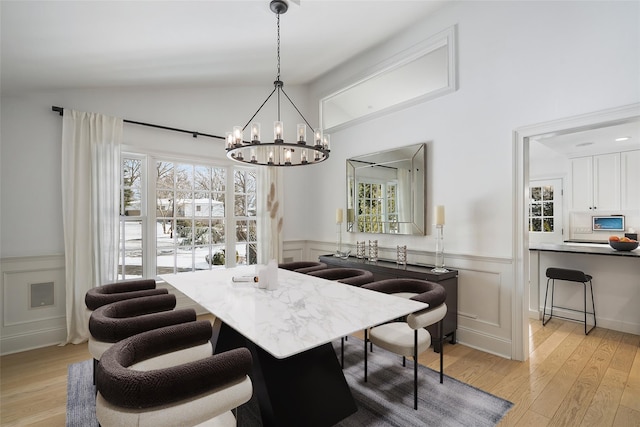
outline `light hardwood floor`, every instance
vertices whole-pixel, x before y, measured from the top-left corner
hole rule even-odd
[[[511,401],[515,404],[499,426],[640,426],[640,336],[598,328],[585,337],[582,324],[554,319],[543,328],[539,321],[530,321],[530,359],[526,362],[511,361],[458,344],[445,346],[445,374]],[[1,405],[1,426],[65,426],[67,365],[90,358],[86,344],[49,347],[0,357]],[[420,356],[420,362],[434,369],[439,369],[438,355],[429,351]]]

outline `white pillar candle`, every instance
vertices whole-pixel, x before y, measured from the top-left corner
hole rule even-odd
[[[445,207],[442,205],[437,205],[434,210],[435,222],[436,225],[444,225],[445,223]]]
[[[342,208],[338,208],[336,211],[336,223],[342,223],[343,221],[343,210]]]

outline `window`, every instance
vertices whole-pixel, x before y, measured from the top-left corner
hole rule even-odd
[[[126,154],[122,156],[120,256],[119,271],[120,278],[151,277],[162,274],[218,268],[240,264],[255,264],[257,260],[257,222],[256,213],[257,186],[255,170],[247,168],[235,168]],[[233,209],[227,209],[228,203],[233,203]],[[236,253],[228,258],[227,253]]]
[[[531,194],[530,213],[529,226],[529,230],[533,232],[545,232],[550,233],[554,232],[554,191],[553,186],[538,186],[530,188]]]

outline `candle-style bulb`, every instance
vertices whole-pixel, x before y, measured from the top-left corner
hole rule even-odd
[[[283,140],[283,122],[281,121],[277,121],[275,122],[274,123],[274,140],[281,143]]]
[[[251,126],[251,140],[254,144],[260,141],[260,123],[253,123]]]
[[[442,205],[437,205],[434,210],[435,221],[434,221],[436,225],[444,225],[445,223],[445,207]]]

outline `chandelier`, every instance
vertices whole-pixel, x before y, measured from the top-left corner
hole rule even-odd
[[[329,158],[330,148],[330,135],[324,134],[320,128],[314,129],[283,89],[284,84],[280,78],[280,15],[286,12],[288,8],[287,2],[283,0],[271,0],[270,9],[277,15],[277,75],[273,90],[249,120],[244,126],[233,126],[233,132],[226,132],[226,145],[227,157],[233,160],[249,164],[271,166],[295,166],[315,164],[323,161]],[[261,142],[261,124],[251,122],[275,93],[277,97],[277,119],[274,123],[273,134],[273,142]],[[280,103],[282,94],[298,113],[305,123],[297,124],[296,142],[284,142],[284,125],[280,117]],[[311,129],[312,141],[307,142],[307,127]],[[249,126],[249,140],[244,140],[244,133]]]

